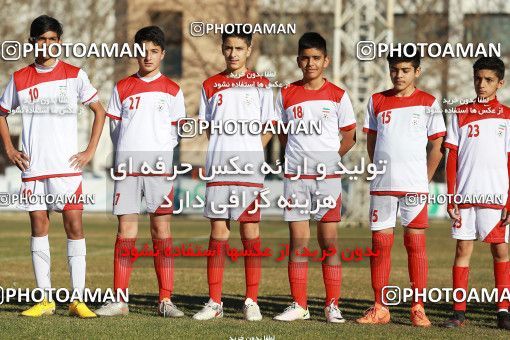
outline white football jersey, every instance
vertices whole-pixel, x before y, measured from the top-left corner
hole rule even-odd
[[[367,133],[377,134],[373,161],[381,171],[383,166],[387,167],[384,173],[376,176],[371,182],[370,193],[376,195],[404,195],[408,193],[428,193],[427,154],[426,146],[429,141],[446,135],[446,129],[440,104],[433,96],[416,88],[412,95],[405,97],[398,97],[393,94],[393,90],[389,90],[372,95],[368,103],[363,131]]]
[[[250,71],[240,78],[230,78],[224,72],[211,77],[204,81],[201,96],[199,115],[199,119],[224,126],[227,121],[237,122],[244,121],[257,121],[263,123],[275,121],[272,89],[268,88],[269,80],[254,73]],[[254,175],[233,174],[217,175],[209,181],[208,185],[231,185],[262,186],[264,178],[260,172],[260,168],[264,161],[264,152],[260,134],[243,133],[239,125],[237,131],[231,134],[221,134],[212,132],[210,136],[206,160],[206,173],[210,177],[213,166],[227,166],[232,169],[228,160],[238,157],[237,163],[243,170],[246,165],[251,164]]]
[[[48,67],[32,64],[17,71],[13,74],[0,100],[0,109],[2,114],[7,115],[13,111],[22,113],[22,148],[30,159],[28,169],[22,173],[22,180],[26,181],[57,177],[76,176],[82,173],[71,167],[69,159],[78,152],[77,127],[78,101],[86,105],[98,100],[97,91],[91,84],[86,73],[79,68],[62,61],[57,60],[54,66]]]
[[[285,124],[292,124],[296,125],[301,123],[310,131],[306,133],[288,133],[285,154],[287,165],[287,176],[297,174],[297,166],[301,167],[301,173],[305,173],[303,168],[306,159],[307,170],[302,178],[312,178],[317,175],[317,167],[319,163],[324,164],[328,175],[333,175],[334,171],[339,170],[338,162],[342,161],[339,154],[340,144],[340,130],[348,131],[356,128],[356,122],[352,105],[348,95],[345,91],[326,80],[323,86],[317,90],[309,90],[304,88],[301,81],[295,82],[279,90],[275,105],[277,117]],[[320,123],[321,133],[317,133],[310,126],[311,121]]]
[[[494,99],[485,104],[475,103],[458,106],[455,114],[450,116],[447,135],[444,146],[452,150],[457,150],[456,193],[471,202],[467,204],[458,204],[463,208],[473,206],[477,206],[502,209],[506,203],[509,185],[508,170],[508,154],[510,150],[510,109]],[[490,202],[489,196],[493,198],[500,197],[501,201]],[[486,201],[476,202],[477,197],[486,197]]]
[[[162,175],[169,175],[172,170],[173,151],[178,142],[177,129],[177,121],[186,116],[183,92],[177,84],[167,77],[159,73],[151,78],[141,77],[134,74],[119,81],[115,86],[107,110],[107,116],[121,123],[117,126],[116,151],[115,164],[128,163],[130,157],[133,167],[127,173],[133,176],[142,175],[141,163],[146,162],[153,170],[160,156],[166,168]]]

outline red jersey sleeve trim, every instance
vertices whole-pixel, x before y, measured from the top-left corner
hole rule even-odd
[[[349,125],[348,125],[340,128],[341,131],[349,131],[356,128],[356,123],[354,123]]]
[[[365,133],[370,134],[374,134],[374,135],[378,133],[376,132],[378,131],[364,127],[362,131]]]
[[[106,116],[112,119],[117,120],[122,120],[122,118],[120,117],[118,117],[114,115],[107,113],[106,112]]]
[[[458,148],[459,147],[455,145],[447,142],[446,141],[443,145],[445,146],[443,147],[453,150],[457,150]]]
[[[89,99],[85,100],[82,104],[85,104],[93,99],[98,93],[97,90]]]
[[[6,109],[0,105],[0,111],[5,113],[9,114],[10,111]]]
[[[428,136],[428,140],[432,140],[442,137],[446,136],[446,132],[444,131],[442,132],[436,133],[432,135]]]

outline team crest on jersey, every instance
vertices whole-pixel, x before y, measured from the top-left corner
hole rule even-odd
[[[419,126],[420,124],[420,114],[418,113],[413,113],[411,120],[411,127],[415,128]]]
[[[328,119],[329,117],[329,113],[330,115],[331,109],[328,107],[323,107],[322,110],[322,118],[324,119]]]
[[[164,110],[165,100],[162,98],[160,98],[157,103],[156,108],[156,109],[158,112],[162,112]]]
[[[505,124],[499,124],[498,127],[497,132],[497,136],[499,137],[503,137],[504,133],[506,127]]]
[[[65,86],[59,86],[59,89],[58,102],[63,104],[68,102],[67,91],[67,87]]]
[[[244,101],[245,105],[247,105],[248,106],[253,104],[254,100],[252,96],[250,95],[252,94],[246,93],[245,96]]]

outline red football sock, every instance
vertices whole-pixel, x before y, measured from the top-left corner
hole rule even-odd
[[[389,281],[391,266],[391,251],[394,239],[394,234],[387,234],[379,232],[374,232],[372,235],[372,251],[378,255],[370,257],[372,287],[374,291],[375,299],[376,303],[382,304],[382,288],[388,285]]]
[[[406,248],[408,256],[408,270],[411,283],[411,287],[413,291],[418,290],[421,294],[427,286],[428,268],[428,262],[426,250],[426,238],[425,234],[418,234],[404,233],[404,244]],[[423,305],[423,298],[413,299],[412,307],[418,304]]]
[[[131,253],[131,249],[135,247],[136,238],[122,238],[117,235],[114,252],[114,289],[116,293],[119,289],[125,292],[129,286],[129,282],[133,266],[133,263]]]
[[[465,290],[467,296],[469,272],[469,267],[463,267],[453,266],[453,290],[460,288]],[[466,301],[460,302],[454,302],[454,311],[466,311],[466,305],[467,305]],[[462,293],[456,294],[456,299],[462,299]]]
[[[261,256],[245,256],[244,259],[245,272],[246,288],[246,298],[250,298],[257,303],[258,289],[261,276]],[[261,242],[260,237],[253,239],[243,239],[242,242],[245,251],[253,250],[251,251],[260,250]]]
[[[209,288],[209,295],[212,300],[217,303],[221,303],[222,287],[223,271],[224,271],[227,240],[216,240],[210,237],[209,244],[209,250],[216,250],[216,254],[213,256],[208,256],[207,261],[207,276]]]
[[[298,303],[302,308],[307,309],[307,282],[308,262],[292,262],[288,261],[288,273],[291,291],[292,296],[294,301]]]
[[[329,265],[322,262],[322,269],[324,285],[325,285],[326,295],[325,306],[328,306],[331,302],[331,300],[334,300],[334,304],[337,305],[339,300],[341,287],[342,277],[342,268],[341,264],[333,265]]]
[[[494,262],[494,271],[495,285],[498,291],[498,296],[502,296],[504,288],[510,289],[510,262],[508,261],[506,262]],[[505,300],[497,303],[497,309],[508,309],[510,305],[509,301]]]
[[[155,254],[159,249],[159,253],[154,257],[154,265],[158,281],[159,289],[159,302],[166,298],[170,299],[173,291],[174,278],[174,260],[173,256],[165,256],[165,249],[167,248],[172,249],[172,237],[162,239],[152,239]]]

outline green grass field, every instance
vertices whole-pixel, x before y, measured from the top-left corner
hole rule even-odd
[[[418,339],[427,338],[440,339],[478,338],[509,339],[509,333],[495,328],[495,307],[488,304],[468,305],[468,326],[455,330],[443,329],[437,326],[449,316],[451,307],[448,303],[429,303],[426,308],[434,327],[425,330],[410,327],[408,304],[391,308],[393,323],[383,326],[360,326],[353,321],[371,304],[372,296],[368,260],[355,263],[344,263],[341,305],[341,309],[348,322],[341,325],[325,324],[322,308],[324,291],[320,264],[312,263],[308,278],[311,320],[291,323],[272,322],[272,317],[284,309],[290,302],[286,261],[264,260],[259,301],[264,319],[258,323],[247,323],[242,318],[242,306],[244,299],[244,274],[242,258],[236,262],[228,261],[224,276],[224,318],[205,322],[194,321],[190,318],[207,300],[207,288],[205,259],[176,259],[174,302],[187,314],[183,319],[166,319],[156,316],[157,282],[151,259],[136,261],[130,285],[130,315],[126,317],[83,320],[67,317],[67,306],[57,306],[57,315],[36,319],[21,318],[17,315],[27,304],[0,304],[0,338],[101,338],[110,339],[177,338],[262,339],[269,336],[276,338],[345,338]],[[0,287],[35,287],[29,247],[30,230],[27,214],[2,214],[0,221]],[[87,287],[107,289],[113,285],[113,248],[116,232],[116,219],[105,214],[89,214],[84,217],[87,246]],[[427,240],[429,259],[429,287],[448,287],[451,283],[451,268],[454,246],[447,220],[432,223]],[[52,265],[52,283],[54,287],[69,287],[69,276],[67,270],[65,234],[59,214],[52,214],[50,234]],[[175,218],[172,229],[175,244],[193,242],[206,245],[209,228],[206,220]],[[471,268],[470,286],[493,288],[492,260],[487,245],[477,244]],[[391,284],[408,288],[407,260],[402,238],[402,228],[397,228],[392,257]],[[278,250],[286,240],[288,233],[286,223],[266,221],[261,224],[263,246]],[[370,246],[370,233],[368,228],[340,228],[341,247]],[[150,240],[147,218],[141,217],[138,246]],[[232,227],[232,245],[241,247],[237,224]]]

